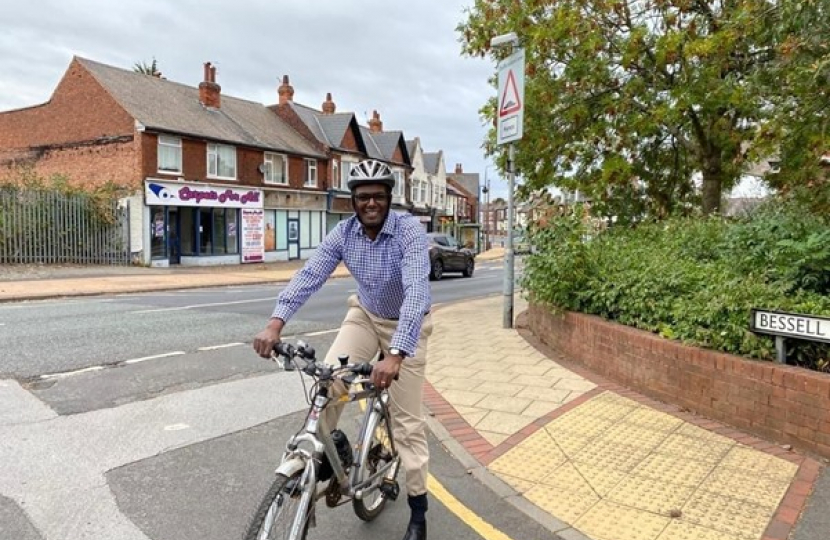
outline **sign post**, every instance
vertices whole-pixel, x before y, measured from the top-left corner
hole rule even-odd
[[[516,51],[500,63],[498,76],[497,145],[509,144],[508,157],[508,194],[507,227],[508,232],[505,256],[503,328],[513,328],[514,304],[514,197],[515,185],[514,142],[521,139],[523,134],[524,92],[524,69],[525,57],[523,49],[516,47]],[[517,46],[518,40],[513,38],[512,44]]]

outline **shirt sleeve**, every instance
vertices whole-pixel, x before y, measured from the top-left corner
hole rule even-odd
[[[337,226],[326,236],[301,270],[296,273],[287,286],[278,296],[272,318],[279,318],[286,322],[301,308],[311,295],[318,291],[331,275],[342,260],[343,250],[343,235],[342,226]]]
[[[424,316],[431,308],[431,296],[429,282],[430,263],[426,235],[419,224],[408,224],[402,228],[402,244],[404,248],[402,263],[402,277],[404,292],[404,299],[400,312],[399,322],[396,331],[391,340],[390,347],[400,349],[409,357],[414,356],[416,352]]]

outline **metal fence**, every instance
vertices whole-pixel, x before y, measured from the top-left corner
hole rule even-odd
[[[65,264],[130,265],[129,234],[129,204],[119,204],[116,200],[104,201],[85,194],[70,194],[13,187],[0,187],[0,264]]]

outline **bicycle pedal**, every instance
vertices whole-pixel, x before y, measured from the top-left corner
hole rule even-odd
[[[396,480],[384,478],[379,488],[379,489],[385,496],[394,501],[397,499],[400,493],[400,488],[399,484]]]

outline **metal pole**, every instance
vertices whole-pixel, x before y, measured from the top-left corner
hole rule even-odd
[[[785,364],[787,363],[786,354],[786,345],[785,338],[781,336],[776,336],[775,339],[776,355],[776,359],[777,363]]]
[[[503,328],[509,329],[513,327],[513,314],[514,308],[513,304],[514,288],[514,262],[513,239],[514,218],[513,214],[514,196],[514,143],[509,143],[508,166],[508,192],[507,225],[507,240],[504,261],[505,268],[504,275],[504,299]]]

